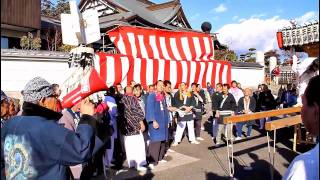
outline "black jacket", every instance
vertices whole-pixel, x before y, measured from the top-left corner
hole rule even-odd
[[[251,97],[250,96],[250,101],[249,108],[251,112],[255,112],[256,106],[256,102],[255,98]],[[240,113],[244,111],[244,97],[242,97],[241,99],[240,97],[238,104],[238,108],[237,112]]]
[[[270,110],[275,109],[276,105],[276,102],[273,95],[272,96],[271,90],[266,90],[268,91],[264,91],[259,94],[259,98],[258,105],[260,110]]]
[[[223,96],[222,94],[218,100],[219,107],[218,108],[219,111],[227,110],[236,111],[237,109],[237,104],[234,97],[231,93],[228,93],[227,96],[228,96],[222,106],[223,107],[220,107],[222,102],[223,102]]]
[[[192,93],[190,97],[187,97],[186,104],[184,104],[184,100],[180,100],[180,93],[179,91],[175,93],[174,96],[172,103],[174,103],[171,105],[177,108],[179,108],[185,105],[186,106],[190,107],[191,106],[195,107],[196,105],[194,96]]]
[[[193,111],[195,115],[195,119],[199,120],[202,119],[203,105],[204,107],[205,101],[205,95],[203,91],[202,94],[200,90],[199,94],[202,99],[202,100],[201,102],[193,92],[192,95],[194,96],[195,100],[195,106],[193,110]],[[197,98],[198,99],[198,103],[197,100]]]
[[[214,112],[219,109],[219,104],[220,106],[219,101],[222,97],[222,93],[216,92],[215,91],[212,95],[211,99],[212,101],[212,111],[214,111]]]
[[[172,103],[173,103],[172,106],[178,108],[178,109],[183,106],[188,106],[188,107],[192,106],[195,107],[196,105],[195,99],[193,94],[192,93],[190,97],[187,97],[186,104],[184,104],[184,100],[181,100],[180,97],[180,91],[179,91],[175,93],[174,96]],[[178,116],[178,121],[189,121],[193,119],[193,115],[192,114],[190,115],[186,115],[183,117]],[[180,109],[183,110],[185,109]]]

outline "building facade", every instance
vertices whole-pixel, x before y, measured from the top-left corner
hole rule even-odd
[[[29,32],[36,34],[40,33],[41,24],[40,15],[40,0],[1,0],[1,48],[20,48],[20,37],[25,35]]]

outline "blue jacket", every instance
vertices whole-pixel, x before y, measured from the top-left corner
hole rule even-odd
[[[156,94],[154,93],[150,93],[147,98],[146,111],[146,120],[148,123],[148,130],[150,137],[150,141],[153,142],[165,141],[168,137],[168,132],[169,114],[165,100],[165,98],[161,101],[156,101]],[[159,124],[159,128],[158,129],[154,129],[153,127],[153,123],[154,119]],[[160,104],[160,103],[162,103],[162,109]]]
[[[67,129],[57,123],[57,120],[60,119],[61,115],[48,109],[29,103],[24,103],[22,116],[17,116],[8,121],[2,129],[1,132],[1,161],[5,161],[6,173],[7,179],[31,179],[58,180],[69,179],[70,177],[67,170],[68,166],[80,164],[90,159],[94,153],[94,149],[97,150],[102,146],[102,142],[99,139],[95,138],[95,133],[92,124],[95,120],[92,116],[84,115],[81,118],[78,126],[76,132]]]

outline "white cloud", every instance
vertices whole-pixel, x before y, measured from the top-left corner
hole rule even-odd
[[[253,47],[259,51],[263,51],[263,52],[274,49],[278,49],[276,34],[277,31],[285,27],[291,26],[290,19],[286,19],[276,16],[269,18],[261,18],[263,14],[260,14],[260,18],[256,17],[257,15],[250,17],[252,18],[245,19],[243,18],[239,19],[237,23],[227,24],[220,28],[217,32],[219,41],[230,46],[230,49],[234,50],[238,52],[247,52],[249,48]],[[294,18],[298,24],[303,24],[309,22],[307,21],[318,19],[317,13],[311,11],[306,13],[299,17]]]
[[[228,24],[224,26],[218,30],[218,38],[221,43],[225,43],[229,45],[232,50],[243,52],[247,50],[252,47],[260,51],[267,51],[273,49],[278,49],[277,41],[276,38],[276,34],[277,30],[290,25],[289,20],[285,19],[280,19],[279,16],[274,16],[274,17],[266,19],[253,18],[245,19],[240,19],[239,22],[240,23]]]
[[[195,14],[190,17],[190,20],[195,20],[199,18],[200,16],[200,14],[198,13]]]
[[[220,4],[219,6],[211,10],[210,13],[221,13],[227,11],[227,7],[223,4]]]
[[[240,23],[246,20],[245,18],[242,18],[240,19],[239,20]]]
[[[260,18],[266,16],[266,14],[262,13],[260,14],[254,14],[249,18]]]
[[[314,12],[315,11],[311,11],[307,13],[302,16],[295,19],[297,23],[298,24],[303,25],[304,23],[308,23],[308,21],[316,20],[319,19],[318,13]]]
[[[235,21],[236,20],[240,17],[237,16],[233,16],[232,19],[233,20]]]

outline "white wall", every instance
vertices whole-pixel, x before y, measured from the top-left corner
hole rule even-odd
[[[71,72],[68,66],[67,62],[62,62],[48,61],[44,62],[34,61],[5,61],[1,60],[1,89],[4,91],[12,91],[19,92],[24,89],[24,87],[28,81],[37,76],[40,76],[47,80],[51,83],[56,83],[62,85],[65,80],[69,77]],[[263,68],[248,68],[232,67],[231,74],[231,78],[241,83],[243,87],[251,87],[256,88],[258,84],[264,82],[264,72]]]
[[[65,62],[60,62],[48,61],[44,62],[34,61],[7,61],[1,60],[1,90],[6,91],[21,91],[24,87],[28,81],[37,76],[42,77],[51,83],[56,83],[61,85],[65,81],[69,74],[68,68],[68,64]]]
[[[237,82],[241,83],[242,88],[246,87],[257,88],[258,84],[260,84],[264,82],[264,69],[262,68],[248,68],[232,67],[231,72],[231,78],[232,80],[236,80]]]
[[[256,62],[263,66],[264,66],[264,53],[261,51],[257,51],[256,54]]]

